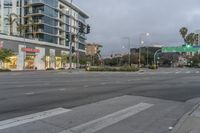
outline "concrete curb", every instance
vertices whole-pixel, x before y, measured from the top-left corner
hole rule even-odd
[[[189,117],[194,111],[200,107],[200,103],[197,103],[192,109],[181,118],[175,126],[173,130],[172,129],[171,133],[176,133],[181,127],[187,119],[188,117],[189,119]]]

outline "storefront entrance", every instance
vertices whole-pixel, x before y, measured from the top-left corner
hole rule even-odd
[[[33,69],[31,70],[35,69],[35,63],[34,65],[35,60],[34,62],[35,58],[35,55],[32,55],[27,53],[25,60],[25,69]]]

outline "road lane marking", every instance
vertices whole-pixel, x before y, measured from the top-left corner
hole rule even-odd
[[[190,74],[192,72],[188,71],[187,70],[186,74]]]
[[[25,95],[34,95],[36,93],[32,92],[27,92],[29,93],[25,93]]]
[[[181,71],[177,71],[176,74],[179,74],[180,72]]]
[[[196,71],[197,74],[200,73],[199,71]]]
[[[28,123],[39,120],[54,116],[65,113],[70,111],[72,110],[61,108],[57,108],[55,109],[54,109],[38,113],[33,114],[20,117],[17,117],[15,118],[2,121],[0,121],[0,130],[9,128],[18,126]]]
[[[66,91],[66,88],[62,88],[60,89],[58,90],[60,91]]]
[[[86,123],[70,129],[66,130],[65,130],[59,133],[94,133],[100,130],[117,123],[130,117],[136,114],[149,108],[153,106],[153,104],[143,103],[141,103],[136,105],[125,109],[108,115],[103,117]]]
[[[85,88],[86,88],[90,87],[87,85],[82,86]]]

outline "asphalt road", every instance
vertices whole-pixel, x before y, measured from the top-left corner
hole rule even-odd
[[[0,73],[0,120],[3,120],[15,117],[33,113],[54,108],[62,107],[66,108],[70,108],[88,104],[107,99],[125,95],[142,96],[155,98],[169,100],[185,102],[186,101],[193,98],[200,97],[200,69],[186,69],[188,68],[181,69],[167,68],[165,69],[161,69],[157,71],[145,70],[145,72],[125,73],[97,73],[75,72],[71,73],[64,71],[51,71],[47,72],[43,71],[29,72],[20,72],[4,73]]]

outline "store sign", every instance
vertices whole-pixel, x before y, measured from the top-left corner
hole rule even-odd
[[[40,53],[40,50],[38,49],[26,48],[22,48],[22,51],[26,52],[35,53]]]

